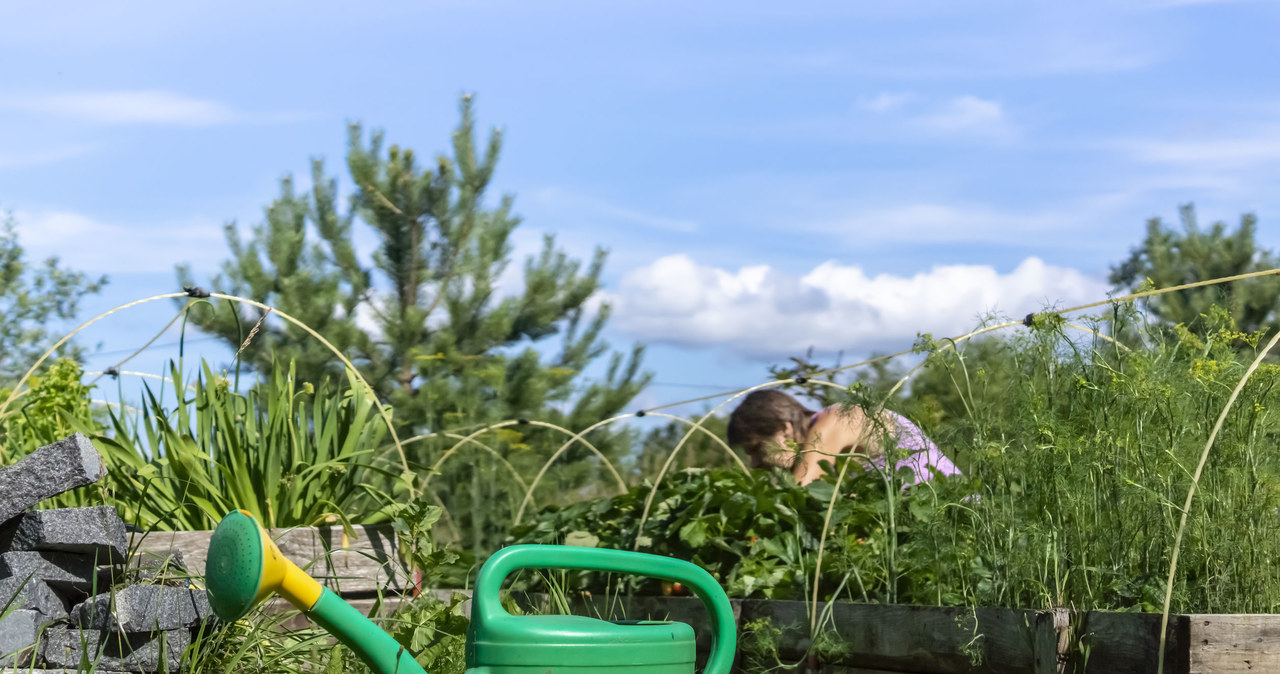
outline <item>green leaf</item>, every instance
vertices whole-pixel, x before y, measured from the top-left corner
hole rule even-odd
[[[679,533],[680,538],[694,548],[698,548],[705,544],[708,538],[707,529],[705,523],[700,520],[695,520],[681,527]]]

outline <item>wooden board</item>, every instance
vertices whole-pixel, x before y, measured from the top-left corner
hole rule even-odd
[[[1041,659],[1056,665],[1057,660],[1056,637],[1037,639],[1037,630],[1054,629],[1054,614],[1004,609],[853,604],[840,602],[834,605],[827,629],[833,630],[847,650],[834,664],[899,672],[926,674],[1022,674],[1036,672],[1036,643],[1051,643],[1053,649]],[[805,602],[746,601],[742,610],[743,621],[770,618],[778,626],[795,625],[797,638],[784,641],[783,654],[793,658],[799,658],[809,646],[808,632],[809,618]]]
[[[1075,627],[1083,652],[1075,655],[1075,671],[1102,674],[1148,674],[1157,670],[1161,616],[1157,614],[1103,612],[1089,612],[1078,616]],[[1176,615],[1169,618],[1164,674],[1188,674],[1189,622],[1186,616]]]
[[[1186,616],[1189,624],[1190,659],[1189,668],[1191,674],[1228,674],[1268,672],[1280,672],[1280,615],[1268,614],[1190,614]]]
[[[824,671],[900,672],[922,674],[1056,674],[1067,670],[1059,654],[1067,644],[1067,611],[1027,611],[938,607],[870,605],[839,603],[833,607],[827,629],[833,630],[846,649],[843,655],[824,660]],[[664,619],[682,621],[694,627],[700,655],[710,649],[710,621],[700,600],[692,597],[592,597],[573,600],[572,609],[577,614],[606,619],[623,618]],[[804,659],[810,646],[808,611],[804,601],[731,600],[739,632],[749,622],[766,619],[783,632],[778,654],[784,661],[794,663]],[[517,602],[527,609],[546,610],[546,595],[516,595]]]
[[[398,554],[395,535],[388,525],[354,526],[354,536],[348,538],[341,527],[274,529],[268,532],[285,556],[332,590],[347,598],[375,596],[380,590],[384,593],[401,593],[408,585],[408,570]],[[130,549],[158,554],[171,550],[180,550],[189,571],[196,576],[203,576],[211,531],[193,532],[155,532],[131,535]]]

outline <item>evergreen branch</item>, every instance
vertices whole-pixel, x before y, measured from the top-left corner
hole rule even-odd
[[[371,192],[387,207],[397,214],[403,217],[405,215],[403,211],[397,207],[375,187],[371,184],[364,184],[363,188]]]

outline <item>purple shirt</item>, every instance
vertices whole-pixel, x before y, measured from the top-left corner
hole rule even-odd
[[[896,468],[910,468],[915,478],[904,484],[904,488],[933,478],[935,470],[944,475],[959,475],[960,471],[921,430],[904,417],[886,409],[883,413],[893,422],[895,428],[885,429],[897,439]],[[871,462],[879,468],[885,468],[886,456],[882,455]],[[817,418],[816,413],[810,423]]]

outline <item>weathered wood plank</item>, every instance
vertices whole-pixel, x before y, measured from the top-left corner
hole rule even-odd
[[[831,625],[846,649],[845,654],[832,664],[923,674],[1023,674],[1034,671],[1037,612],[991,608],[939,607],[892,605],[868,605],[839,602],[833,608]],[[790,657],[799,657],[809,646],[807,609],[804,602],[745,601],[742,612],[743,621],[767,617],[780,625],[798,625],[803,628],[795,642],[783,644],[791,648]]]
[[[1229,674],[1267,672],[1280,672],[1280,615],[1270,614],[1190,614],[1185,617],[1189,620],[1190,674]]]
[[[928,674],[1036,674],[1060,671],[1059,644],[1065,644],[1066,614],[1062,613],[1011,610],[869,605],[839,603],[834,606],[828,629],[833,629],[846,650],[841,656],[829,656],[821,664],[834,671],[860,670]],[[692,597],[633,597],[611,598],[576,598],[570,603],[574,613],[607,619],[624,618],[668,619],[688,623],[694,628],[701,654],[710,648],[710,624],[700,600]],[[778,654],[784,661],[797,662],[805,658],[811,645],[806,602],[791,601],[733,600],[734,617],[740,631],[747,622],[766,619],[783,632]],[[517,595],[517,603],[530,610],[547,610],[545,595]],[[1049,651],[1037,655],[1037,645]]]
[[[1074,671],[1102,674],[1147,674],[1154,672],[1158,658],[1161,615],[1155,614],[1094,612],[1077,615],[1079,622],[1076,628],[1082,650],[1073,657]],[[1188,649],[1189,645],[1189,622],[1186,616],[1170,616],[1165,653],[1164,674],[1187,674],[1189,667]]]
[[[896,606],[837,603],[832,609],[828,629],[834,630],[846,652],[822,663],[824,670],[843,671],[849,668],[923,674],[1061,674],[1068,672],[1145,673],[1154,670],[1159,639],[1160,615],[1098,612],[1074,615],[1067,610],[1035,611],[989,608]],[[606,619],[622,617],[678,620],[692,625],[699,637],[700,652],[709,648],[709,625],[700,601],[690,597],[623,597],[606,601],[602,598],[573,600],[573,612]],[[810,650],[808,611],[804,602],[733,600],[739,631],[746,623],[764,618],[783,631],[778,653],[784,661],[797,662]],[[1189,619],[1185,616],[1171,617],[1165,671],[1169,674],[1188,674]],[[1259,651],[1280,655],[1280,627],[1260,642]],[[545,611],[548,603],[544,594],[519,600],[528,608]],[[1077,634],[1083,652],[1073,652]],[[1269,668],[1249,671],[1280,671],[1280,667]]]
[[[274,529],[268,532],[283,554],[329,588],[345,597],[367,596],[382,592],[399,593],[407,588],[408,572],[397,550],[395,535],[389,526],[354,526],[354,537],[347,538],[341,527]],[[189,571],[195,576],[203,576],[211,531],[193,532],[155,532],[131,535],[130,549],[160,554],[169,550],[180,550]]]
[[[1070,612],[1064,608],[1036,612],[1033,627],[1034,634],[1033,651],[1033,674],[1067,674],[1071,644],[1070,621]]]

